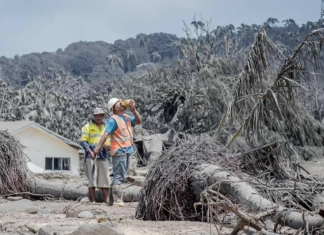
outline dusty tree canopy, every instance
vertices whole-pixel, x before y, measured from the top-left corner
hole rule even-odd
[[[240,77],[238,84],[228,105],[228,108],[222,119],[216,132],[218,134],[228,119],[236,122],[240,124],[236,132],[226,145],[226,147],[230,147],[238,136],[243,133],[251,149],[268,143],[268,139],[275,139],[279,142],[285,142],[290,144],[281,146],[294,146],[301,154],[305,159],[310,158],[303,147],[308,146],[315,147],[322,147],[324,142],[324,126],[309,116],[304,107],[299,104],[299,97],[303,96],[306,89],[312,85],[312,72],[323,73],[322,66],[320,60],[322,53],[323,35],[323,30],[317,30],[310,33],[291,56],[284,55],[267,36],[264,30],[261,29],[257,37]],[[321,154],[313,154],[317,156]]]

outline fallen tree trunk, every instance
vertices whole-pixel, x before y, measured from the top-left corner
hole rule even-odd
[[[280,224],[291,228],[298,229],[304,228],[308,225],[308,230],[312,231],[316,229],[323,228],[324,222],[324,218],[317,216],[306,215],[302,213],[294,211],[289,211],[289,209],[278,205],[261,196],[257,191],[247,183],[232,175],[215,165],[204,164],[196,166],[190,179],[192,188],[197,198],[198,198],[205,188],[212,185],[217,184],[221,193],[233,196],[241,203],[248,206],[256,212],[264,212],[275,208],[274,216],[271,216],[274,221]]]
[[[29,176],[28,181],[29,179],[30,192],[37,194],[49,194],[56,198],[63,198],[69,200],[76,200],[81,197],[88,195],[88,186],[79,186],[72,182],[58,181],[53,182],[53,181],[46,180],[33,176]],[[138,196],[140,191],[141,187],[135,185],[125,184],[124,189],[124,193],[123,198],[124,202],[138,202],[139,198]],[[101,190],[96,190],[95,199],[98,202],[104,202],[104,198]]]

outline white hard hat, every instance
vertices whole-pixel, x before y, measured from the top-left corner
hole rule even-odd
[[[101,108],[95,108],[93,114],[93,115],[104,114],[105,114],[104,110]]]
[[[108,102],[108,107],[109,111],[112,111],[113,106],[120,100],[116,98],[111,98]]]

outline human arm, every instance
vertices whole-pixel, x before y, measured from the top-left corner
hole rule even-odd
[[[140,116],[136,108],[135,102],[136,101],[132,100],[129,102],[132,113],[133,112],[135,119],[135,124],[138,125],[142,123],[141,117]]]
[[[116,129],[117,129],[117,125],[114,119],[110,118],[107,123],[105,131],[100,140],[99,143],[96,147],[94,151],[95,155],[97,155],[103,146],[109,135],[113,134]]]
[[[89,130],[88,125],[85,125],[84,127],[83,125],[81,137],[81,141],[80,145],[81,145],[87,154],[88,152],[90,156],[93,160],[95,157],[92,151],[89,146]]]
[[[81,145],[87,154],[88,152],[90,156],[93,160],[95,158],[94,154],[90,148],[88,142],[86,141],[81,141],[80,145]]]
[[[104,132],[104,134],[102,135],[98,145],[96,147],[93,152],[94,153],[94,157],[95,156],[99,153],[103,146],[109,135],[109,134],[108,132]]]

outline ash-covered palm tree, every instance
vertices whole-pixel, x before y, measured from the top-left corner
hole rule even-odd
[[[231,24],[224,26],[218,26],[215,32],[213,30],[212,33],[214,32],[215,36],[223,37],[225,36],[232,37],[234,34],[235,29],[234,25]]]
[[[235,33],[235,28],[231,23],[230,25],[222,26],[218,26],[215,30],[211,31],[212,35],[213,33],[216,39],[216,49],[217,53],[219,53],[224,54],[227,58],[229,55],[230,51],[232,44],[233,46],[233,41]]]
[[[309,31],[313,31],[312,30],[318,29],[318,25],[317,22],[312,22],[308,21],[305,26],[307,27],[305,28]]]
[[[300,41],[299,38],[300,35],[298,31],[294,32],[295,31],[290,31],[286,32],[286,33],[282,35],[282,41],[286,43],[285,44],[293,46],[296,46],[299,41]]]
[[[301,96],[301,91],[306,89],[303,84],[309,84],[312,75],[310,71],[322,72],[319,58],[323,52],[322,47],[323,44],[324,30],[319,29],[311,32],[291,56],[284,55],[271,40],[267,37],[265,32],[261,31],[258,36],[245,67],[242,71],[240,79],[223,119],[220,123],[216,133],[218,133],[228,118],[239,121],[241,125],[233,136],[225,146],[230,147],[234,141],[243,132],[248,144],[253,148],[258,146],[261,148],[270,139],[269,136],[265,137],[266,133],[273,136],[276,143],[280,143],[276,151],[282,148],[291,149],[311,143],[312,146],[323,146],[324,137],[320,134],[324,127],[313,121],[311,117],[305,113],[305,109],[297,103],[297,95]],[[282,68],[278,70],[276,63]],[[274,133],[278,134],[276,138]],[[242,123],[242,116],[244,119]]]
[[[140,48],[143,48],[148,47],[150,40],[148,36],[143,34],[140,34],[136,36],[136,38],[139,43]]]
[[[268,18],[268,20],[264,23],[268,23],[270,26],[274,26],[274,25],[279,23],[278,19],[274,18],[270,18],[272,17]]]
[[[294,20],[292,19],[285,19],[287,20],[283,20],[282,23],[284,23],[284,26],[289,29],[295,29],[297,26],[298,28],[298,26]]]
[[[197,31],[198,28],[202,28],[206,25],[201,21],[196,21],[195,18],[191,23],[191,25],[193,25]]]
[[[260,25],[252,24],[251,28],[254,33],[258,32],[259,31],[261,26]]]
[[[219,26],[214,30],[210,32],[213,33],[215,36],[217,40],[222,40],[226,34],[226,30],[225,27],[221,26]]]
[[[117,66],[123,69],[124,67],[124,65],[121,57],[117,55],[113,54],[112,54],[107,57],[108,61],[109,64],[113,66]]]
[[[265,22],[262,26],[266,31],[268,33],[272,31],[272,29],[271,25],[267,22]],[[255,31],[253,32],[258,32],[259,30]]]
[[[253,40],[254,35],[253,35],[251,26],[243,24],[236,29],[238,30],[237,33],[238,38],[241,43],[243,48],[246,48],[246,46],[250,45],[252,40]]]
[[[157,62],[161,61],[162,57],[161,56],[158,52],[153,52],[151,55],[151,57],[152,61],[156,63]]]
[[[316,22],[319,29],[320,28],[324,28],[324,20],[322,19],[321,19]]]
[[[133,69],[136,65],[136,59],[137,61],[136,52],[132,49],[128,49],[126,53],[127,53],[126,57],[125,61],[126,59],[126,65],[127,63],[126,68],[127,66],[126,70],[128,71]]]
[[[127,60],[133,62],[135,62],[137,58],[136,57],[136,53],[133,49],[129,49],[127,52]]]

